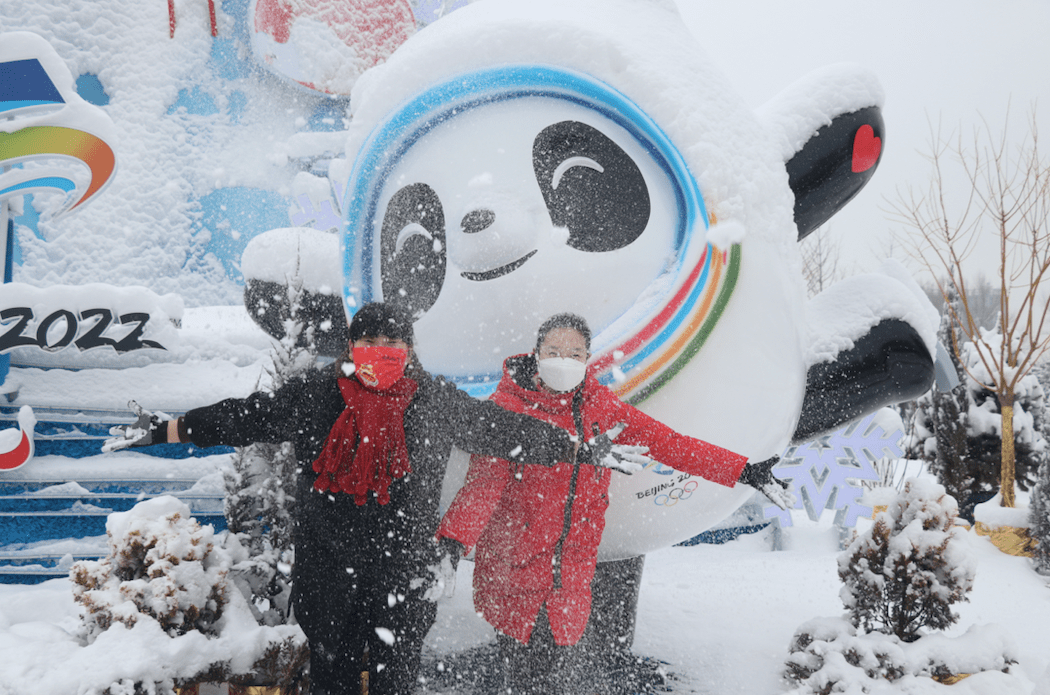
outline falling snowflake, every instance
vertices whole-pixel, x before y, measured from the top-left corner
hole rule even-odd
[[[880,477],[873,467],[874,462],[887,457],[899,457],[903,453],[899,445],[902,433],[899,429],[887,434],[882,428],[874,423],[875,415],[870,415],[843,429],[810,442],[788,448],[773,472],[777,478],[791,481],[797,499],[794,509],[804,509],[811,520],[817,521],[825,509],[836,509],[835,524],[841,528],[853,527],[858,517],[871,515],[873,509],[858,502],[864,492],[859,483],[865,480],[877,481]],[[776,518],[782,527],[792,526],[791,512],[768,504],[764,510],[765,518]]]

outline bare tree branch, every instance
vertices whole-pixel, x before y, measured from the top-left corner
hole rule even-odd
[[[1018,384],[1050,350],[1050,163],[1039,152],[1036,114],[1033,107],[1026,136],[1017,144],[1010,138],[1006,126],[997,134],[984,118],[969,142],[961,136],[949,139],[931,125],[928,161],[932,167],[931,181],[923,194],[910,187],[899,192],[889,211],[891,216],[913,232],[901,240],[932,274],[945,300],[953,292],[960,300],[956,303],[946,302],[946,311],[975,352],[983,374],[966,365],[968,376],[997,396],[1002,414],[1002,464],[1001,489],[1003,506],[1014,506],[1014,478],[1013,405]],[[966,270],[980,240],[995,233],[998,247],[999,314],[997,332],[982,329],[974,301],[979,295],[967,282]],[[946,175],[946,162],[950,158],[962,172],[961,185]],[[955,338],[953,348],[958,355],[960,346]]]

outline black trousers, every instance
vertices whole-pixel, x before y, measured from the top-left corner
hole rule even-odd
[[[326,616],[310,615],[313,619],[300,623],[309,638],[311,651],[310,682],[312,695],[356,695],[362,692],[362,672],[368,671],[368,695],[409,695],[418,689],[418,675],[423,642],[436,616],[435,603],[416,598],[407,597],[392,607],[358,604],[326,611]]]
[[[411,579],[428,576],[427,567],[417,567],[418,562],[383,563],[382,571],[377,570],[377,559],[386,555],[381,547],[350,545],[338,526],[322,516],[302,518],[296,525],[292,601],[295,617],[309,640],[311,656],[310,673],[311,695],[358,695],[361,691],[362,670],[369,673],[369,695],[409,695],[416,691],[423,641],[436,620],[436,604],[421,598],[424,587],[410,588]]]
[[[504,667],[504,692],[513,695],[548,695],[552,693],[575,692],[581,680],[586,680],[584,656],[578,645],[560,646],[555,643],[548,620],[546,608],[542,607],[539,613],[528,644],[523,644],[511,637],[497,632],[497,641]]]

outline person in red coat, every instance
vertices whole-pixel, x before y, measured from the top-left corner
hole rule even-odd
[[[572,661],[572,648],[580,639],[590,617],[592,580],[605,521],[612,468],[627,472],[640,469],[645,453],[674,468],[731,488],[742,481],[775,496],[787,492],[770,474],[777,458],[749,465],[745,456],[679,433],[624,402],[586,370],[591,335],[585,320],[573,314],[556,314],[539,328],[535,352],[506,358],[503,376],[492,399],[505,409],[531,415],[568,430],[581,442],[573,458],[551,467],[518,464],[487,456],[473,456],[466,480],[442,520],[436,536],[450,551],[465,554],[476,548],[473,582],[475,610],[497,630],[497,639],[507,671],[507,687],[512,693],[555,692],[564,684],[548,680]]]

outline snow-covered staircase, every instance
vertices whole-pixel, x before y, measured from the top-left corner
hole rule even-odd
[[[229,450],[209,451],[208,456],[188,445],[166,445],[145,450],[102,455],[99,447],[111,424],[127,421],[128,413],[94,411],[80,412],[37,406],[34,410],[50,420],[39,421],[35,434],[36,456],[23,468],[0,472],[0,583],[35,583],[68,574],[71,563],[83,559],[96,559],[106,553],[106,520],[110,513],[128,510],[141,500],[161,495],[174,495],[188,504],[199,523],[212,525],[218,530],[227,526],[223,512],[223,482],[220,466]],[[0,417],[11,419],[10,407]]]
[[[133,351],[122,355],[107,349],[78,352],[71,348],[56,352],[16,350],[0,402],[0,430],[15,427],[20,407],[29,405],[37,422],[34,432],[35,455],[28,463],[12,470],[0,470],[0,583],[34,583],[68,574],[69,567],[75,560],[99,557],[106,553],[106,520],[109,513],[125,511],[141,499],[171,494],[187,503],[197,521],[224,529],[222,468],[227,465],[232,448],[217,447],[203,451],[189,445],[164,445],[103,454],[100,448],[111,426],[135,421],[127,405],[129,398],[172,416],[229,397],[244,396],[264,386],[272,341],[239,306],[185,309],[177,338],[167,336],[168,352]]]

